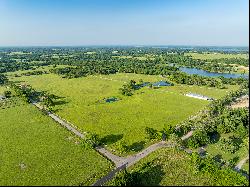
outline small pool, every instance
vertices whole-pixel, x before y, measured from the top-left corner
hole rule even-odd
[[[110,97],[112,98],[108,98],[107,97],[106,102],[110,103],[118,101],[119,99],[115,97]]]
[[[161,81],[153,83],[153,86],[159,86],[157,87],[164,86],[171,86],[171,83],[169,83],[165,81]]]
[[[141,84],[140,87],[144,87],[150,84],[150,82],[145,82]]]

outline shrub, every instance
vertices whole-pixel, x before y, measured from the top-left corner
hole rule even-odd
[[[4,95],[6,98],[10,98],[11,96],[11,91],[4,91]]]
[[[146,138],[151,140],[154,139],[161,139],[161,137],[157,130],[154,129],[149,127],[147,127],[145,128]]]
[[[96,146],[100,145],[101,141],[100,143],[100,139],[99,135],[98,135],[95,133],[87,133],[84,140],[86,144],[87,143],[88,144],[92,147],[96,147]]]

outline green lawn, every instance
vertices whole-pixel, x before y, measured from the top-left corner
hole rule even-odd
[[[79,139],[48,117],[44,115],[36,108],[33,105],[24,103],[18,98],[12,100],[16,102],[16,105],[3,109],[0,108],[0,124],[1,128],[0,133],[0,186],[19,185],[81,185],[90,185],[96,180],[107,173],[112,168],[112,164],[92,149],[84,149]],[[0,86],[0,95],[3,90]]]
[[[185,53],[185,56],[192,56],[192,58],[197,59],[209,59],[207,60],[212,59],[228,58],[242,58],[249,59],[249,55],[247,54],[230,54],[214,53],[205,53],[201,54],[193,52],[188,52],[190,53]]]
[[[107,143],[109,148],[116,150],[118,155],[117,144],[123,139],[130,148],[130,153],[143,147],[145,143],[149,143],[145,138],[144,128],[148,126],[160,130],[165,126],[170,125],[175,125],[184,120],[189,116],[194,114],[205,107],[210,102],[202,100],[191,98],[181,94],[191,91],[196,93],[205,94],[208,96],[218,98],[225,94],[230,89],[222,90],[215,89],[213,88],[209,89],[205,87],[178,85],[172,87],[168,87],[156,89],[150,89],[146,87],[136,91],[134,95],[130,97],[126,96],[122,96],[119,92],[119,88],[126,82],[132,79],[137,81],[140,79],[151,82],[158,81],[164,78],[158,76],[131,74],[122,74],[90,76],[76,79],[64,79],[57,75],[51,74],[46,75],[16,77],[12,80],[24,81],[32,85],[35,89],[47,91],[62,97],[61,103],[55,107],[56,113],[71,122],[83,131],[87,131],[94,132],[108,139],[113,139]],[[104,98],[115,96],[121,99],[118,102],[110,103],[101,102]],[[230,87],[231,90],[237,87]]]

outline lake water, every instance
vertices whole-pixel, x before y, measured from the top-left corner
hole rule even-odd
[[[247,74],[238,74],[224,73],[220,73],[210,72],[203,70],[195,68],[179,67],[179,70],[188,74],[197,74],[202,76],[213,77],[217,77],[222,76],[226,78],[237,78],[241,77],[244,78],[249,79],[249,75]]]

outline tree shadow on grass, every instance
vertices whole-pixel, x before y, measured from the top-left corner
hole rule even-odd
[[[102,138],[101,138],[100,142],[103,144],[107,144],[106,145],[115,143],[116,142],[123,138],[123,134],[119,134],[115,135],[113,134],[111,134],[106,136]]]
[[[219,133],[215,132],[211,133],[208,133],[208,135],[210,138],[211,143],[213,144],[218,142],[220,138],[221,137]]]
[[[164,170],[163,172],[163,167],[160,165],[151,166],[154,165],[150,162],[149,162],[145,164],[144,164],[140,170],[141,171],[133,172],[131,173],[133,181],[133,184],[131,185],[142,186],[152,186],[159,185],[165,174]]]
[[[59,105],[63,105],[69,103],[68,101],[61,100],[59,101],[54,101],[55,106]]]
[[[216,154],[218,155],[215,155],[212,159],[217,162],[221,163],[223,159],[221,154]]]
[[[128,146],[127,145],[127,150],[130,151],[137,151],[135,152],[140,151],[144,148],[144,144],[147,142],[143,141],[139,141],[141,142],[136,142]]]

